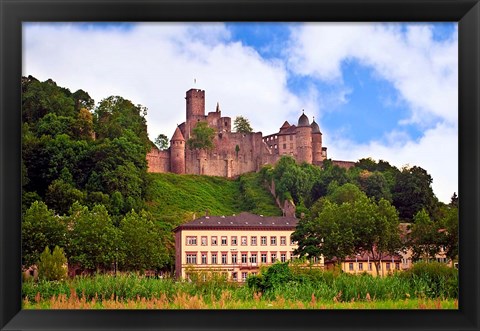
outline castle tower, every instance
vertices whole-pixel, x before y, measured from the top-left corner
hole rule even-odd
[[[186,92],[186,117],[185,138],[187,141],[190,137],[191,131],[196,125],[200,121],[205,121],[205,91],[198,89],[191,89]]]
[[[170,152],[171,172],[178,174],[185,174],[185,140],[178,126],[177,127],[170,141]]]
[[[296,134],[297,162],[300,163],[304,162],[312,164],[313,159],[312,152],[312,127],[311,127],[307,116],[303,112],[298,121],[298,125],[297,127]]]
[[[322,161],[325,159],[322,155],[322,134],[320,130],[319,125],[316,123],[314,117],[311,125],[312,131],[312,144],[313,164],[317,164]]]

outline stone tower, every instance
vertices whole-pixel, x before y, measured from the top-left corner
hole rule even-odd
[[[317,164],[322,161],[325,159],[322,155],[322,134],[320,130],[319,125],[316,123],[314,117],[311,125],[312,131],[312,146],[313,164]]]
[[[302,114],[298,120],[298,124],[296,130],[296,138],[297,158],[297,162],[300,163],[305,162],[311,164],[313,159],[312,152],[312,128],[310,125],[308,118],[305,114]]]
[[[191,130],[196,126],[199,121],[205,121],[205,91],[198,89],[191,89],[186,92],[186,120],[185,135],[184,137],[186,141],[190,138]]]
[[[170,162],[171,172],[178,174],[185,174],[185,140],[178,126],[177,127],[172,138],[170,142]]]

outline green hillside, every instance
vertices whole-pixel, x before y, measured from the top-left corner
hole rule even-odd
[[[194,217],[203,216],[208,209],[209,215],[230,215],[245,211],[268,216],[274,216],[281,215],[281,211],[277,206],[271,194],[263,185],[259,174],[253,173],[244,175],[234,180],[218,177],[191,175],[183,175],[150,173],[147,194],[147,205],[149,210],[159,220],[177,224]]]

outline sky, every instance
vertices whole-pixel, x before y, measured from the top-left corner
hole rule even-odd
[[[147,121],[149,137],[152,141],[160,134],[172,136],[177,125],[185,121],[185,92],[191,88],[205,89],[206,113],[214,111],[218,101],[223,116],[248,118],[255,132],[261,131],[265,135],[276,133],[285,120],[296,125],[303,109],[311,122],[314,117],[323,134],[323,145],[328,148],[328,158],[353,161],[368,157],[389,162],[399,168],[416,165],[424,168],[433,178],[432,187],[439,200],[448,203],[454,192],[458,192],[458,24],[453,23],[217,23],[23,23],[23,76],[31,75],[42,81],[52,79],[60,86],[68,88],[73,92],[83,88],[97,103],[111,95],[118,95],[148,108]]]

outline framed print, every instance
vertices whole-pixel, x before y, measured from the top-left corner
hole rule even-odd
[[[344,329],[479,329],[478,305],[479,219],[479,5],[477,1],[235,1],[49,1],[21,2],[2,0],[1,40],[1,222],[0,325],[2,330],[47,329]]]

